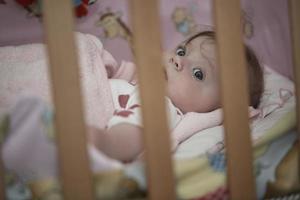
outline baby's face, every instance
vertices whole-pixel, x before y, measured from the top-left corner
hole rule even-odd
[[[183,49],[180,45],[171,53],[164,56],[165,65],[166,83],[168,96],[175,105],[177,107],[183,112],[208,112],[220,107],[219,84],[219,69],[216,64],[215,49],[215,42],[206,36],[201,36],[191,40]]]

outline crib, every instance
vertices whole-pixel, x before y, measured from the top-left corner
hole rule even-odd
[[[54,102],[56,110],[56,125],[58,133],[73,133],[72,138],[67,134],[59,134],[57,139],[59,152],[61,174],[64,199],[94,199],[94,193],[92,183],[92,175],[89,169],[86,145],[85,130],[80,90],[77,71],[78,65],[76,56],[73,32],[73,18],[71,6],[71,1],[44,0],[44,22],[47,38],[47,43],[51,67],[51,74],[53,86]],[[247,108],[248,103],[246,69],[244,60],[240,17],[240,2],[236,0],[225,1],[214,0],[214,14],[217,37],[218,61],[221,68],[221,74],[222,102],[224,110],[224,119],[227,161],[227,180],[230,193],[230,199],[256,199],[255,186],[252,163],[253,155],[249,130]],[[134,47],[138,69],[143,112],[144,134],[148,190],[148,199],[176,199],[175,180],[173,172],[169,138],[166,113],[159,116],[152,114],[165,109],[163,98],[164,94],[163,77],[161,72],[160,34],[158,19],[157,0],[148,1],[130,0],[131,19],[135,36]],[[296,0],[290,0],[290,16],[292,29],[294,66],[297,101],[297,131],[300,132],[300,86],[300,2]],[[4,181],[0,181],[0,198],[5,199]],[[147,29],[142,19],[148,19]],[[3,180],[3,167],[1,166],[1,179]],[[70,104],[69,98],[73,98]],[[151,80],[156,77],[155,81]]]

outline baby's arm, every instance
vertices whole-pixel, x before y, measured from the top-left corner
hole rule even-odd
[[[100,130],[89,126],[89,141],[97,147],[101,151],[110,157],[122,161],[131,161],[135,159],[142,151],[143,146],[142,137],[142,130],[140,127],[127,123],[122,123],[113,126],[107,130]]]

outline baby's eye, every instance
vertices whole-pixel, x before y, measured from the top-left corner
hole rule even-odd
[[[176,54],[179,56],[185,56],[185,49],[182,47],[178,47],[176,51]]]
[[[204,74],[201,69],[197,68],[194,68],[193,70],[193,74],[194,78],[196,78],[198,80],[203,80],[204,78]]]

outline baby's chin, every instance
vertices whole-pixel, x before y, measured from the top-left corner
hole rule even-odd
[[[170,99],[174,106],[180,110],[183,114],[190,112],[205,113],[213,111],[221,107],[222,106],[215,104],[217,105],[209,104],[211,105],[201,104],[197,103],[197,104],[185,101],[183,99],[179,99],[175,96],[169,95],[168,91],[167,90],[167,95]]]

